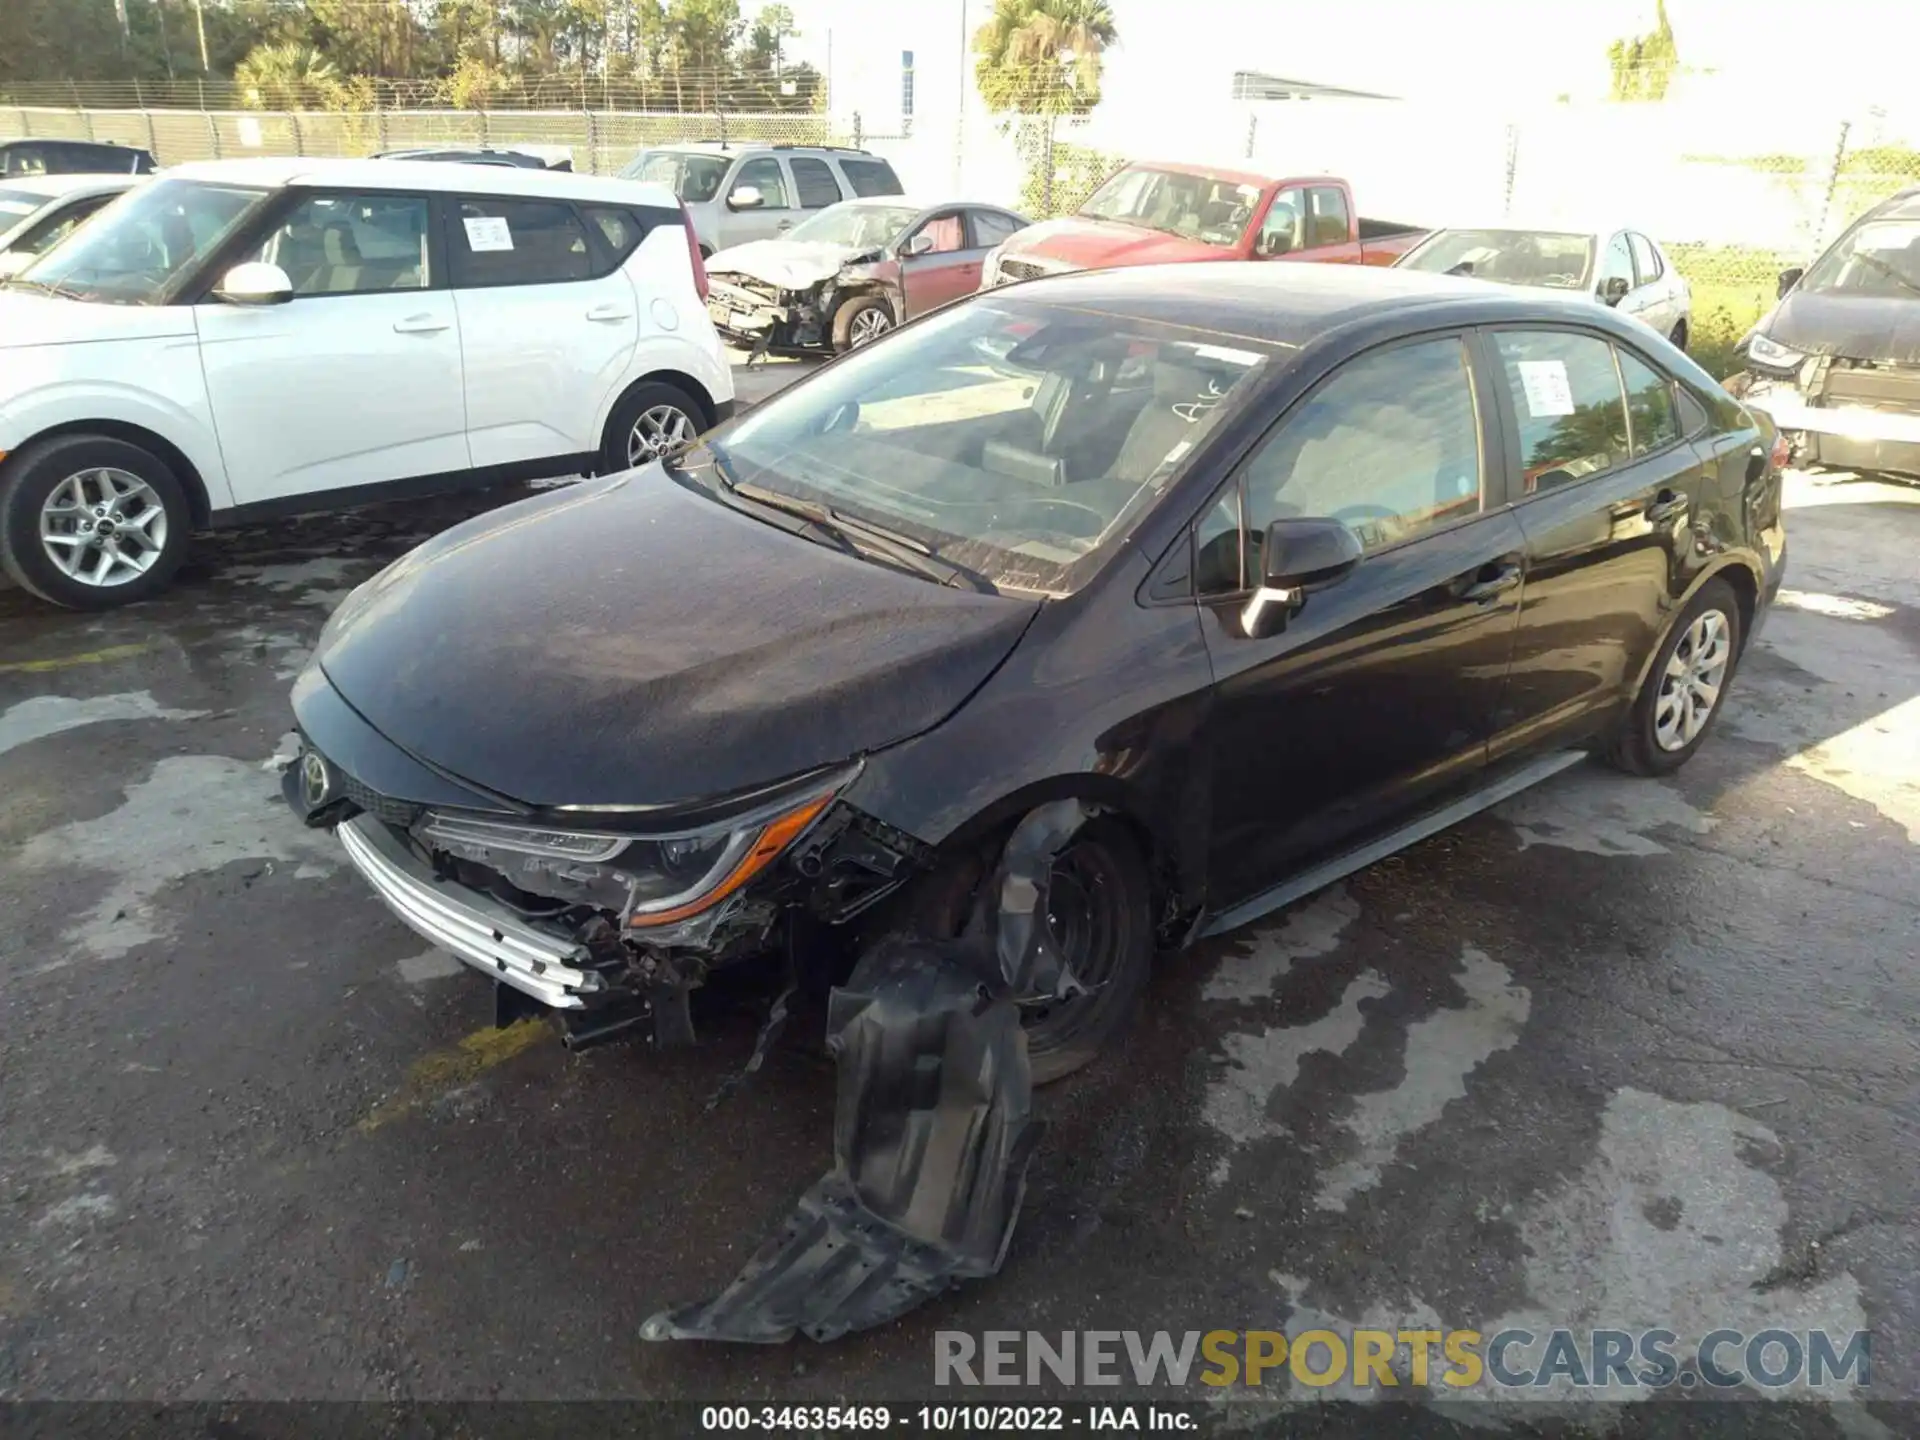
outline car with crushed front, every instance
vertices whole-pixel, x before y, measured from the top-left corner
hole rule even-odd
[[[769,953],[832,973],[887,933],[957,934],[1022,821],[1064,800],[1077,817],[1051,849],[1043,924],[1059,963],[1045,992],[1020,995],[1035,1080],[1068,1074],[1120,1035],[1156,955],[1240,925],[1594,753],[1640,775],[1672,772],[1701,747],[1784,573],[1778,436],[1677,349],[1603,306],[1404,271],[1227,265],[1087,272],[976,295],[836,361],[675,457],[529,499],[462,524],[399,559],[340,604],[292,694],[303,750],[284,776],[288,802],[311,824],[334,827],[350,861],[402,920],[494,980],[502,1020],[528,1005],[557,1012],[576,1045],[648,1025],[663,1042],[690,1035],[688,995],[719,967]]]

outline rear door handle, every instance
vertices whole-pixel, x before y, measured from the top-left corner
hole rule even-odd
[[[1459,592],[1459,599],[1482,605],[1490,604],[1501,595],[1519,585],[1523,577],[1523,567],[1517,562],[1491,562],[1473,573]]]
[[[1684,515],[1688,506],[1688,497],[1682,493],[1663,488],[1642,513],[1649,524],[1658,525]]]
[[[586,313],[587,320],[599,323],[616,323],[623,322],[631,318],[631,311],[615,303],[605,303],[589,309]]]
[[[392,328],[396,333],[407,334],[424,334],[437,333],[449,329],[451,322],[430,314],[421,314],[408,317],[395,322]]]

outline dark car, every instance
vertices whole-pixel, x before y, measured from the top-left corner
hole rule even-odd
[[[803,964],[833,965],[891,927],[953,933],[1022,817],[1069,799],[1081,817],[1056,849],[1045,920],[1069,981],[1025,998],[1035,1079],[1066,1074],[1116,1033],[1139,995],[1154,951],[1239,925],[1596,751],[1637,774],[1671,772],[1698,749],[1781,580],[1785,552],[1775,434],[1666,341],[1601,307],[1402,271],[1224,265],[1088,272],[977,295],[833,363],[670,461],[540,496],[469,521],[403,557],[340,605],[293,693],[305,750],[285,786],[308,822],[335,825],[353,863],[402,918],[518,995],[564,1011],[587,1038],[647,1013],[663,1037],[686,1033],[684,997],[713,967],[783,946]]]
[[[853,199],[827,207],[780,238],[756,240],[718,252],[708,259],[710,319],[725,339],[750,350],[786,352],[815,349],[843,352],[867,344],[907,321],[978,290],[984,261],[993,248],[1031,223],[1024,217],[996,206],[951,202],[930,205],[896,197]]]
[[[1863,215],[1807,270],[1789,269],[1780,276],[1780,302],[1744,341],[1748,371],[1737,386],[1751,406],[1765,410],[1794,441],[1798,457],[1805,463],[1920,478],[1920,189],[1904,190]]]
[[[19,139],[0,142],[0,177],[88,173],[152,174],[157,167],[153,155],[147,150],[115,144],[67,140]]]

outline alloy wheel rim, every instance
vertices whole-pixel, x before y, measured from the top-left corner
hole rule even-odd
[[[866,344],[886,333],[891,327],[891,319],[880,309],[869,309],[854,317],[850,333],[851,345],[856,347]]]
[[[627,447],[629,464],[635,467],[688,448],[696,436],[690,416],[678,407],[664,404],[652,407],[638,416],[630,433]]]
[[[107,467],[79,471],[56,484],[41,507],[39,534],[42,550],[52,565],[68,579],[91,588],[109,589],[130,583],[149,573],[164,553],[170,531],[164,501],[148,482],[125,470]]]
[[[1730,628],[1722,612],[1709,609],[1694,620],[1668,659],[1654,711],[1655,742],[1666,752],[1684,750],[1701,735],[1717,706],[1723,690],[1730,657]]]

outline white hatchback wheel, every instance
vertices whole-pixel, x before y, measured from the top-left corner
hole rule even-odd
[[[627,457],[630,467],[637,467],[679,452],[692,444],[697,434],[697,426],[685,411],[671,404],[659,404],[645,410],[636,419],[628,436]]]
[[[165,552],[169,533],[166,506],[150,483],[125,470],[105,467],[78,471],[56,484],[41,507],[38,539],[49,562],[65,577],[88,588],[107,589],[131,583],[150,572]]]

